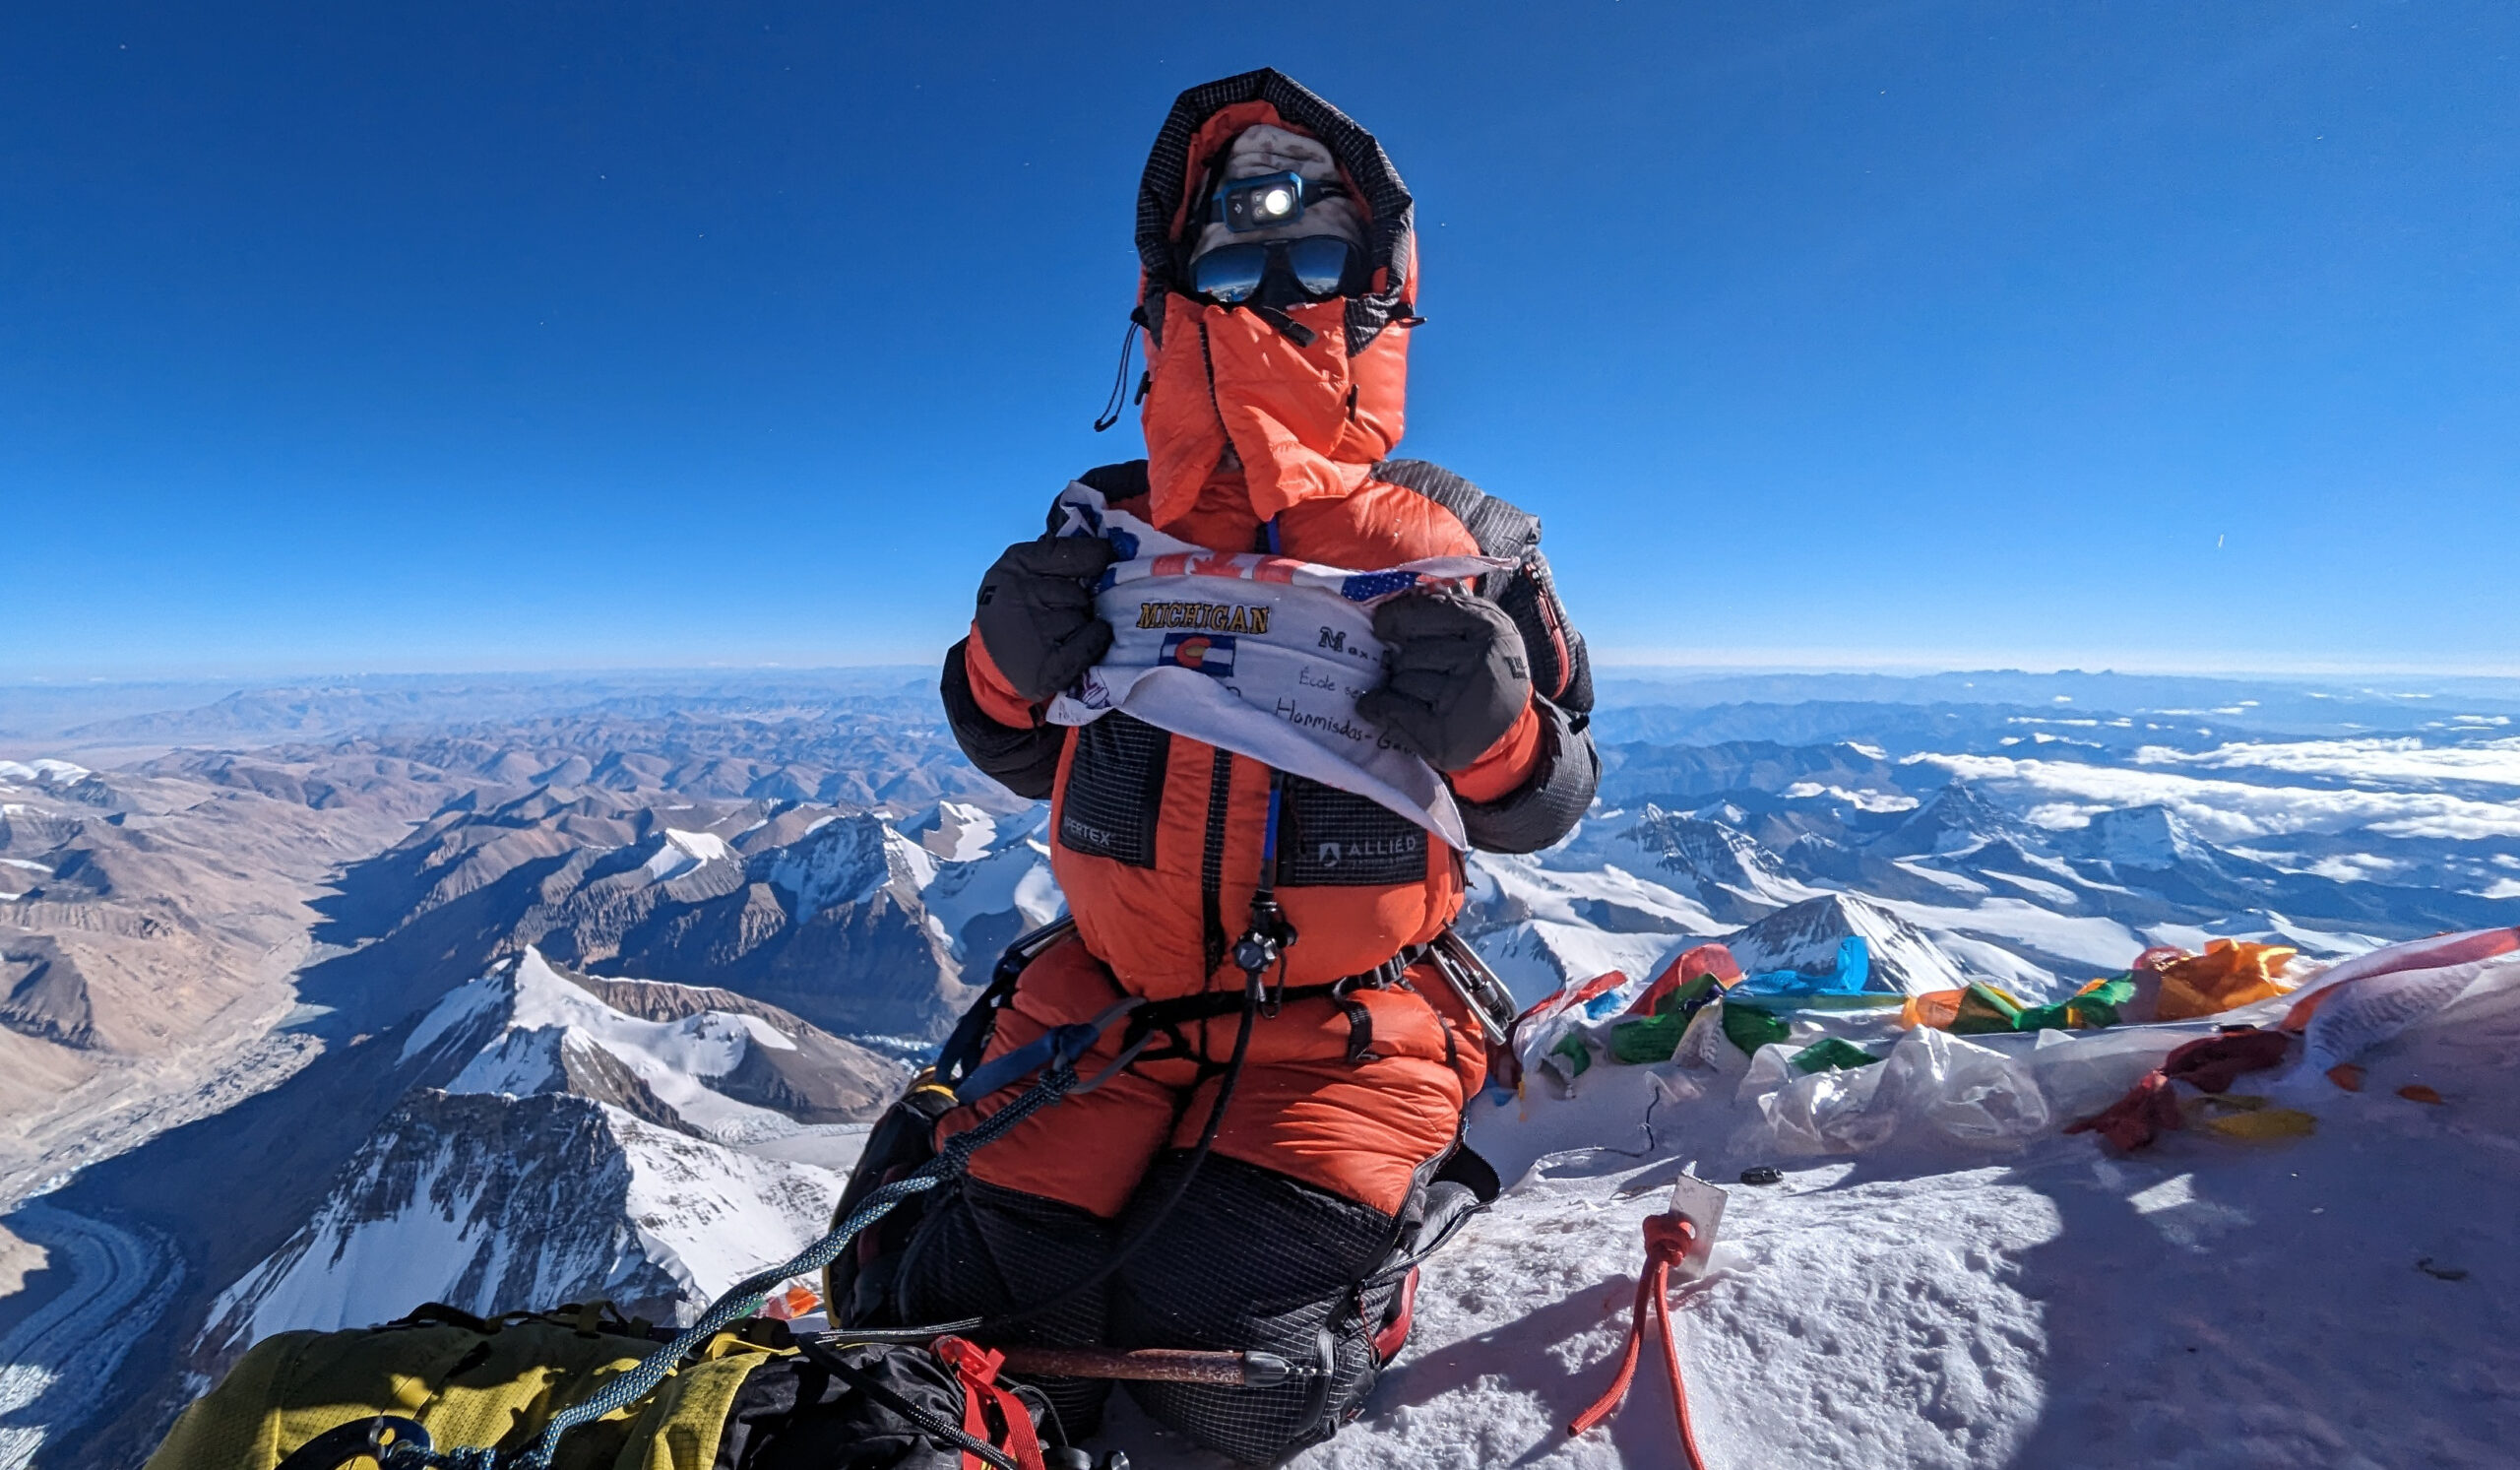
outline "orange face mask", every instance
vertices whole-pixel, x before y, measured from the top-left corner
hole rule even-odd
[[[1302,501],[1347,495],[1400,440],[1405,416],[1407,328],[1385,328],[1354,358],[1349,355],[1343,301],[1299,304],[1283,314],[1309,342],[1250,308],[1216,305],[1177,294],[1166,296],[1163,346],[1150,349],[1150,385],[1142,416],[1149,450],[1154,521],[1161,525],[1194,505],[1201,487],[1220,467],[1238,460],[1254,514],[1264,521]]]

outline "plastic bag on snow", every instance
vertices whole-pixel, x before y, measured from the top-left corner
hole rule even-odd
[[[1930,1029],[1922,1028],[1905,1034],[1883,1069],[1899,1089],[1899,1104],[1909,1116],[1934,1133],[1964,1144],[2007,1146],[2047,1130],[2052,1116],[2032,1068],[2000,1052]]]
[[[1780,1152],[1796,1156],[1857,1153],[1887,1142],[1901,1122],[1894,1110],[1882,1105],[1882,1086],[1889,1067],[1881,1065],[1801,1073],[1791,1063],[1797,1048],[1780,1043],[1761,1048],[1736,1092],[1736,1099],[1755,1099],[1765,1129]]]
[[[2030,1066],[1999,1052],[1922,1027],[1903,1035],[1884,1064],[1800,1074],[1793,1064],[1796,1048],[1782,1044],[1762,1048],[1736,1091],[1736,1100],[1757,1102],[1765,1134],[1779,1152],[1798,1156],[1861,1153],[1903,1136],[1921,1143],[1958,1144],[1973,1149],[2007,1149],[2046,1130],[2054,1117]]]
[[[2028,1054],[2019,1059],[2035,1079],[2053,1118],[2063,1121],[2090,1117],[2117,1101],[2147,1073],[2157,1067],[2180,1045],[2212,1033],[2198,1028],[2138,1026],[2120,1029],[2079,1033],[2043,1031]]]

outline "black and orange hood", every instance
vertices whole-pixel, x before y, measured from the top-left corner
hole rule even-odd
[[[1143,408],[1153,518],[1161,526],[1188,513],[1205,491],[1238,479],[1252,514],[1264,521],[1303,501],[1345,496],[1398,444],[1404,428],[1407,348],[1418,287],[1413,199],[1375,137],[1317,96],[1275,70],[1265,69],[1192,88],[1179,95],[1153,147],[1140,188],[1136,236],[1143,275],[1135,319],[1146,332],[1149,364]],[[1274,312],[1215,305],[1189,295],[1187,211],[1234,136],[1264,122],[1315,138],[1331,152],[1366,216],[1371,287],[1360,295]]]

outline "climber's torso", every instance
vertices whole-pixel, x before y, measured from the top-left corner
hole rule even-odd
[[[1053,793],[1051,863],[1087,944],[1135,992],[1161,997],[1241,983],[1223,950],[1240,930],[1259,872],[1269,801],[1269,771],[1259,763],[1116,714],[1080,728],[1068,740]],[[1291,777],[1282,798],[1278,894],[1299,938],[1286,956],[1289,985],[1319,984],[1371,969],[1407,946],[1430,941],[1461,908],[1464,876],[1459,856],[1421,827],[1363,797]],[[1277,551],[1298,560],[1373,569],[1424,557],[1479,552],[1478,541],[1454,514],[1423,493],[1366,475],[1350,495],[1295,503],[1277,518]],[[1269,550],[1269,527],[1252,510],[1239,479],[1228,473],[1209,482],[1192,508],[1161,529],[1220,551]],[[1126,481],[1107,487],[1113,507],[1144,516],[1146,501]]]

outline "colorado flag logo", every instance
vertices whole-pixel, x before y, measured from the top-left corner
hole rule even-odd
[[[1178,633],[1166,636],[1161,649],[1161,662],[1199,671],[1221,679],[1230,677],[1234,670],[1236,640],[1233,636],[1203,633]]]

